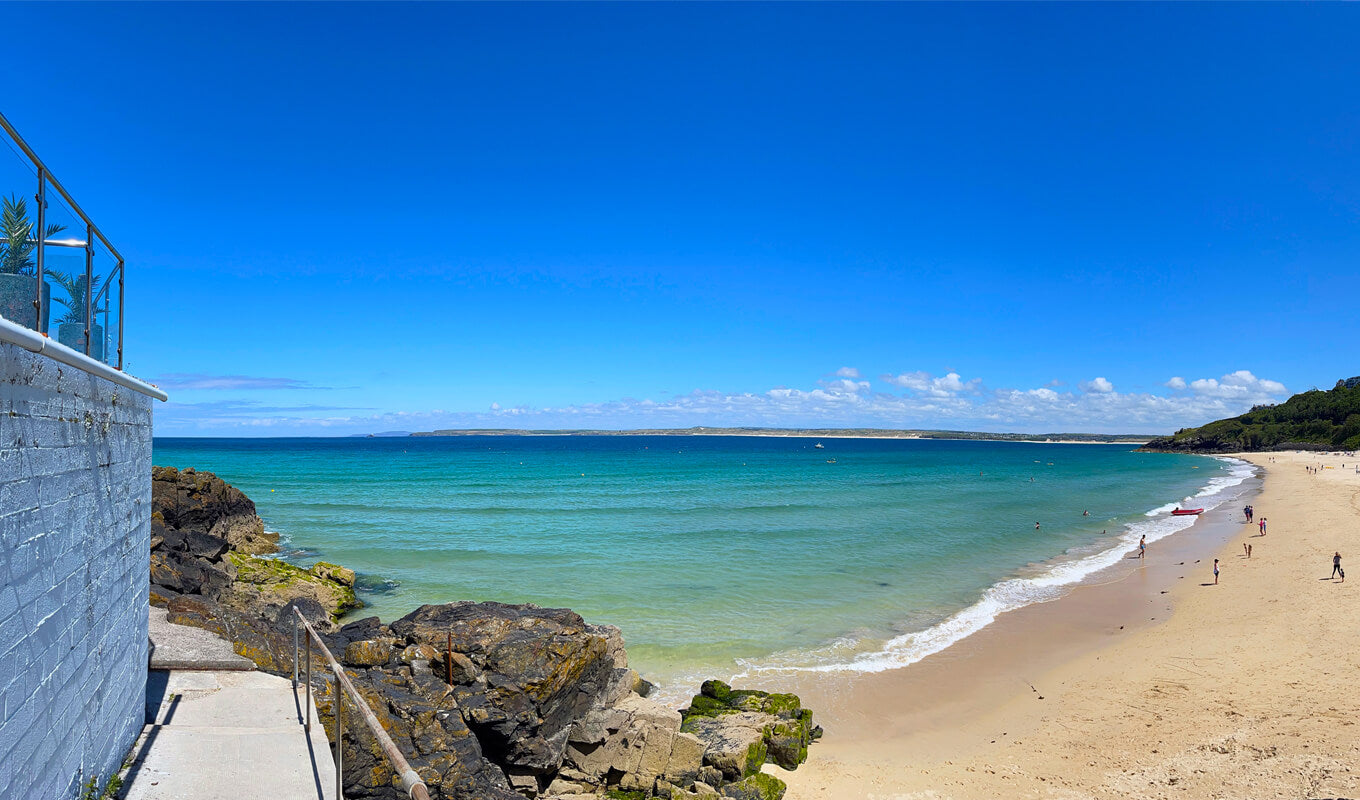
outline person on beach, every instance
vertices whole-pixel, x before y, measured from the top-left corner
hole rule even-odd
[[[1244,552],[1244,556],[1245,556],[1249,557],[1248,552],[1249,554],[1249,547],[1248,543],[1244,542],[1243,541]]]
[[[1344,571],[1341,566],[1341,557],[1338,550],[1334,555],[1333,560],[1333,570],[1331,575],[1331,579],[1335,579],[1339,572],[1344,583]]]
[[[1141,559],[1145,558],[1146,542],[1146,536],[1144,535],[1140,537],[1139,548],[1139,558]]]
[[[1216,558],[1213,565],[1214,585],[1218,585],[1219,571],[1219,559]]]
[[[1263,517],[1263,518],[1258,524],[1259,530],[1262,537],[1266,535],[1267,519]]]
[[[1251,544],[1247,544],[1247,555],[1248,559],[1250,559],[1252,555],[1252,551],[1253,547]]]

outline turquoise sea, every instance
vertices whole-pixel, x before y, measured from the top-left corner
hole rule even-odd
[[[932,440],[823,439],[745,437],[576,436],[307,439],[156,439],[154,463],[213,471],[254,499],[267,528],[279,532],[288,557],[304,564],[324,558],[358,571],[367,613],[392,620],[422,604],[472,599],[571,607],[590,621],[622,627],[633,666],[664,685],[769,668],[873,671],[909,664],[979,629],[1006,610],[1055,597],[1084,578],[1119,561],[1144,533],[1151,542],[1191,524],[1165,513],[1188,497],[1197,506],[1228,502],[1251,469],[1239,462],[1191,456],[1134,453],[1129,445],[1074,445]]]

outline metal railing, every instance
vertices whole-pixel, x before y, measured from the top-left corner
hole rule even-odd
[[[305,659],[306,707],[305,730],[310,734],[312,705],[311,680],[311,653],[313,640],[320,650],[336,680],[334,699],[336,770],[336,800],[343,800],[343,753],[342,737],[343,731],[342,696],[348,694],[352,702],[359,710],[395,772],[400,776],[402,788],[412,800],[430,800],[426,785],[405,759],[368,705],[312,626],[294,605],[292,609],[294,617],[294,630],[293,688],[297,687],[298,680],[299,632],[298,623],[302,625],[307,635]]]
[[[0,113],[0,126],[36,169],[37,191],[33,198],[36,204],[36,226],[29,230],[35,231],[21,245],[31,245],[34,258],[33,268],[36,279],[35,295],[33,301],[32,329],[46,336],[49,325],[49,302],[44,302],[45,286],[50,297],[50,286],[44,282],[46,247],[81,248],[85,249],[83,348],[74,348],[119,370],[123,370],[124,297],[124,259],[6,118]],[[47,238],[48,187],[57,192],[71,211],[78,216],[85,226],[85,240]],[[108,333],[108,310],[112,300],[110,289],[114,273],[118,278],[116,359],[111,358],[103,342],[96,348],[92,348],[92,330],[95,326],[95,314],[101,311],[105,314],[104,335]],[[94,287],[96,277],[93,270],[96,238],[116,262],[116,266],[96,294]],[[16,244],[0,234],[0,243],[12,248]],[[27,326],[28,319],[10,320]],[[71,297],[73,303],[79,299]]]

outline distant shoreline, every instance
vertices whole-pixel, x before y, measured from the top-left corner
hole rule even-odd
[[[1089,444],[1118,444],[1141,445],[1156,437],[1149,435],[1132,434],[1112,435],[1074,433],[1034,434],[920,430],[874,429],[794,429],[772,428],[720,428],[697,427],[681,429],[596,430],[582,429],[555,430],[529,429],[451,429],[409,433],[413,437],[505,436],[721,436],[846,439],[921,439],[995,441],[1029,443]],[[375,434],[374,439],[383,435]]]

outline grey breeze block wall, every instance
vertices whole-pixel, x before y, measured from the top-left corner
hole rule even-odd
[[[52,359],[0,341],[0,798],[47,800],[76,797],[80,783],[96,777],[101,784],[120,766],[143,725],[148,655],[148,595],[152,434],[151,398]]]

